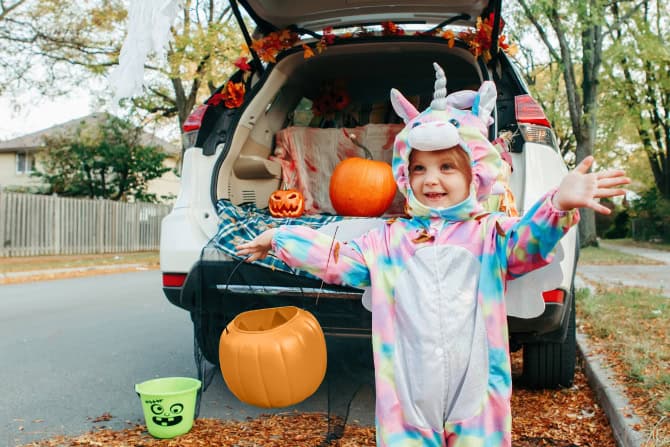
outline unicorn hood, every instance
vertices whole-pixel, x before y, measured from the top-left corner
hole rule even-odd
[[[394,142],[392,168],[399,191],[406,197],[406,212],[413,216],[440,217],[449,220],[461,220],[471,218],[485,211],[480,204],[481,200],[488,196],[502,166],[500,155],[488,139],[488,127],[492,121],[491,114],[494,108],[497,94],[495,84],[490,81],[484,81],[478,91],[461,91],[447,95],[445,74],[440,66],[434,62],[436,77],[434,96],[430,106],[421,113],[396,89],[392,89],[390,95],[393,108],[406,124],[402,131],[397,134]],[[410,186],[409,175],[409,157],[412,150],[434,151],[448,148],[459,145],[471,159],[472,179],[470,195],[466,200],[448,208],[431,208],[421,203],[415,196]]]

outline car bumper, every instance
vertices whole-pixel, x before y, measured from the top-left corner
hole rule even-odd
[[[371,332],[371,313],[363,307],[361,299],[363,291],[355,288],[325,284],[320,280],[268,269],[260,266],[232,261],[214,261],[200,260],[193,266],[182,287],[162,287],[166,297],[172,304],[188,311],[196,318],[200,311],[220,315],[226,320],[221,327],[241,312],[262,308],[282,306],[297,306],[313,313],[327,336],[354,337],[368,337]],[[564,303],[547,303],[544,311],[540,316],[530,319],[508,317],[509,331],[514,340],[521,343],[548,341],[557,343],[565,337],[564,323],[572,295],[566,292]]]

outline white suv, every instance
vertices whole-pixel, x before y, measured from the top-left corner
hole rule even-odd
[[[557,149],[549,122],[506,55],[493,47],[490,60],[474,56],[462,31],[475,28],[478,16],[485,25],[500,15],[500,0],[469,2],[431,1],[395,3],[361,0],[352,5],[342,0],[311,1],[238,0],[257,24],[254,42],[241,21],[253,58],[189,117],[183,129],[189,146],[184,155],[181,191],[172,212],[163,220],[160,255],[164,292],[170,302],[192,313],[198,355],[218,365],[218,339],[223,328],[239,311],[292,304],[313,312],[328,337],[370,337],[371,316],[365,307],[364,290],[326,284],[302,272],[292,270],[275,258],[248,265],[234,255],[235,244],[279,223],[306,223],[345,240],[364,232],[376,218],[353,218],[337,215],[329,201],[328,186],[333,167],[342,158],[359,155],[363,145],[378,159],[390,162],[390,144],[400,125],[389,104],[389,90],[397,87],[423,110],[430,101],[435,77],[433,61],[445,68],[449,92],[476,88],[485,80],[494,80],[499,95],[490,130],[491,140],[507,134],[508,147],[503,150],[513,169],[508,182],[520,214],[547,190],[557,185],[567,170]],[[508,283],[507,302],[512,350],[523,348],[524,379],[530,387],[571,386],[575,367],[574,274],[577,258],[577,234],[574,228],[561,241],[553,264]],[[268,200],[274,191],[291,186],[304,196],[305,215],[298,217],[273,218],[268,211]],[[403,205],[396,201],[382,218],[400,213]],[[242,17],[234,0],[231,4],[238,18]],[[493,27],[493,43],[499,30]]]

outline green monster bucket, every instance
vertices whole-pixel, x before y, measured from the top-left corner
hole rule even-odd
[[[148,431],[153,436],[157,438],[172,438],[186,433],[192,428],[194,417],[197,392],[201,385],[201,381],[192,378],[180,377],[169,377],[150,380],[135,385],[135,389],[141,401]]]

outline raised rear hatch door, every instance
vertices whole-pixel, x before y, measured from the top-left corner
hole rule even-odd
[[[462,15],[456,24],[474,26],[478,16],[486,16],[500,9],[500,0],[459,0],[451,1],[437,0],[397,1],[375,0],[238,0],[256,22],[260,31],[264,33],[293,26],[307,30],[318,31],[329,27],[338,28],[377,24],[387,21],[398,23],[417,23],[438,24]]]

